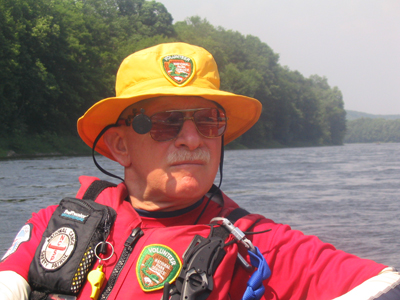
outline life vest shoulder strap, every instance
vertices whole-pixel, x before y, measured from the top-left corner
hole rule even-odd
[[[91,200],[95,201],[101,192],[105,189],[111,187],[116,187],[117,185],[111,182],[104,180],[96,180],[92,182],[84,194],[82,198],[84,200]]]
[[[250,212],[249,212],[243,208],[239,207],[235,209],[226,217],[226,218],[233,223],[234,223],[240,219],[241,218],[245,216],[250,214]]]

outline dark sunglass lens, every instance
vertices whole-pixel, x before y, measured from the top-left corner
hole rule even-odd
[[[153,125],[150,133],[153,139],[157,141],[167,141],[175,138],[178,134],[181,128],[183,121],[183,112],[161,112],[153,115],[151,119]]]
[[[223,134],[226,128],[226,119],[225,115],[223,111],[218,109],[203,109],[205,110],[200,110],[194,113],[193,117],[194,117],[196,125],[200,133],[206,137],[215,137],[219,136]]]

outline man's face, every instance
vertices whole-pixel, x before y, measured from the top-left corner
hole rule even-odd
[[[177,137],[169,141],[160,142],[153,139],[149,133],[142,135],[136,133],[130,126],[124,128],[130,160],[130,165],[126,167],[125,179],[130,195],[139,200],[153,206],[152,208],[147,207],[146,210],[175,210],[189,206],[201,198],[210,188],[214,180],[219,166],[221,146],[221,137],[213,138],[206,138],[198,133],[195,123],[191,120],[185,120]],[[155,113],[170,110],[205,108],[213,108],[217,106],[212,102],[199,97],[185,97],[170,96],[156,98],[145,102],[139,108],[144,108],[146,115],[151,116]]]

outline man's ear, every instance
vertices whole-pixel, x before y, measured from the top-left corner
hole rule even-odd
[[[122,127],[113,127],[107,130],[103,136],[104,141],[116,161],[120,163],[124,167],[129,167],[131,163],[128,148],[126,142],[126,138]]]

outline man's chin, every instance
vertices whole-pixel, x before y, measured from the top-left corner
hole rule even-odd
[[[176,199],[177,202],[192,199],[196,201],[200,199],[206,194],[211,186],[207,186],[204,184],[200,184],[197,182],[192,182],[188,183],[188,182],[184,184],[181,183],[176,185],[173,190],[169,190],[168,192],[168,196],[167,197],[171,199]]]

